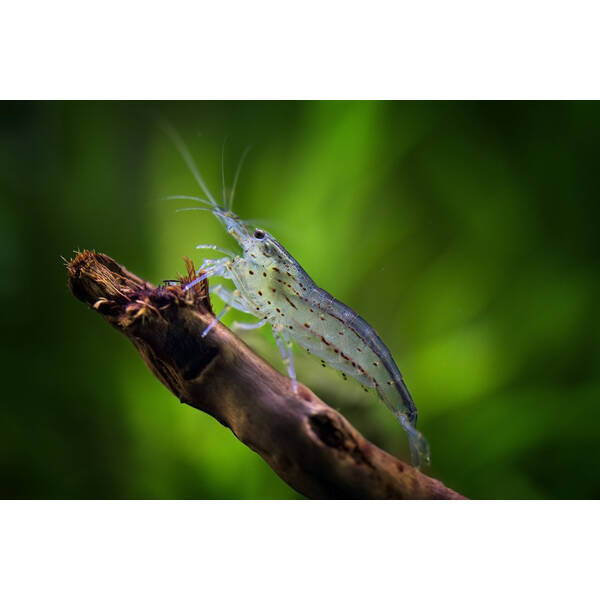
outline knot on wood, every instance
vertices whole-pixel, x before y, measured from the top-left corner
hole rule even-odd
[[[327,412],[318,412],[309,417],[310,426],[313,431],[322,442],[328,446],[340,449],[345,449],[346,434],[340,429],[338,425]]]

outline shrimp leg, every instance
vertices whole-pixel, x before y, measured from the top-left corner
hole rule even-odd
[[[254,314],[249,308],[238,290],[230,291],[221,284],[219,284],[210,290],[210,291],[232,307],[237,310],[249,314]],[[263,319],[253,324],[234,321],[231,326],[232,329],[248,330],[257,329],[265,325],[267,321]]]
[[[292,382],[292,389],[295,395],[298,391],[296,376],[291,343],[290,339],[281,331],[273,326],[272,331],[288,373],[288,375]]]
[[[208,267],[203,274],[198,277],[186,285],[184,288],[185,292],[200,282],[209,277],[218,276],[224,276],[227,271],[227,265],[230,261],[228,257],[214,261],[210,259],[205,260],[202,266],[196,271],[199,272],[207,267]]]
[[[232,252],[228,250],[213,244],[198,244],[195,249],[209,249],[220,252],[224,254],[225,254],[231,258],[235,258],[235,256]]]
[[[204,338],[222,317],[232,308],[245,312],[250,312],[246,304],[238,290],[231,292],[219,284],[211,290],[227,303],[224,307],[214,318],[200,336]]]
[[[233,291],[233,292],[224,287],[221,283],[215,286],[210,288],[210,292],[216,295],[226,303],[231,305],[235,309],[244,313],[253,314],[242,297],[238,290]]]
[[[265,325],[267,321],[263,319],[255,323],[248,323],[236,321],[232,322],[232,329],[247,330],[252,330],[257,329]]]
[[[197,275],[200,271],[207,270],[213,267],[218,267],[219,265],[226,264],[229,260],[225,258],[217,259],[206,258],[203,262],[196,270]]]
[[[201,337],[204,338],[216,324],[232,307],[232,305],[228,304],[217,314],[203,332],[202,331]]]

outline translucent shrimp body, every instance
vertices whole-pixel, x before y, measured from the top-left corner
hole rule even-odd
[[[199,269],[199,277],[187,285],[186,289],[209,277],[219,276],[233,281],[236,289],[232,292],[219,284],[210,290],[225,301],[225,307],[203,333],[204,337],[225,313],[232,308],[254,315],[260,320],[254,324],[237,323],[238,328],[254,329],[269,323],[281,353],[295,392],[297,388],[292,352],[292,341],[321,359],[335,369],[354,378],[367,388],[375,388],[381,399],[396,417],[408,435],[412,461],[415,466],[429,462],[429,449],[426,440],[416,428],[417,409],[390,352],[372,327],[353,310],[316,285],[300,265],[273,236],[261,229],[251,228],[231,211],[218,205],[210,193],[185,147],[176,136],[175,141],[208,199],[191,198],[205,205],[198,209],[211,211],[240,245],[243,254],[237,256],[213,245],[199,245],[198,248],[209,248],[228,254],[223,259],[206,259]],[[233,188],[239,173],[239,166]]]
[[[242,249],[242,255],[207,261],[200,267],[204,271],[188,288],[207,277],[220,276],[232,280],[236,288],[236,292],[230,292],[219,286],[213,290],[226,302],[226,307],[205,332],[205,335],[227,310],[235,308],[258,317],[260,322],[243,328],[256,328],[266,324],[270,324],[296,391],[296,383],[290,344],[292,340],[336,369],[351,376],[368,388],[375,388],[384,403],[394,414],[408,434],[413,464],[417,466],[430,460],[426,439],[416,430],[417,410],[390,352],[372,327],[353,310],[316,285],[298,263],[272,235],[260,229],[251,229],[233,213],[214,204],[212,211],[237,241]]]

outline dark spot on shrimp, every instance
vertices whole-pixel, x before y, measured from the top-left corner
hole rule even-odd
[[[311,313],[314,313],[314,310],[311,308],[309,309]]]
[[[345,332],[341,331],[337,333],[339,333],[339,335],[343,335],[344,333]]]
[[[293,330],[293,326],[289,325],[291,326],[288,326],[290,330]]]
[[[373,364],[373,366],[377,367],[378,365],[378,363],[376,362],[371,363]]]
[[[266,279],[267,276],[266,272],[264,272],[262,273],[263,277],[265,277]]]
[[[276,293],[276,289],[275,288],[271,288],[271,291],[274,293]]]
[[[360,347],[358,347],[355,349],[359,352],[361,352],[362,351]]]
[[[276,267],[272,267],[272,270],[276,272],[280,272],[278,268]]]
[[[263,295],[262,291],[259,290],[258,293],[258,295],[262,296]]]
[[[338,350],[340,349],[334,348],[334,352],[337,354],[339,354],[340,351]]]
[[[267,303],[270,305],[273,303],[269,300],[267,300]]]
[[[326,319],[322,316],[320,316],[320,319],[323,321]]]
[[[250,270],[248,271],[250,275],[254,275],[254,271]]]
[[[310,328],[310,325],[308,323],[304,323],[304,327],[309,328]]]
[[[391,381],[386,382],[388,383],[388,385],[392,386],[395,384],[393,383],[395,382]]]
[[[320,336],[320,338],[325,345],[329,346],[332,344],[326,340],[324,336]]]
[[[256,255],[252,253],[250,253],[250,255],[252,258],[256,258]]]
[[[297,308],[290,299],[286,296],[285,297],[286,301],[295,309],[297,309]]]
[[[353,360],[351,363],[353,367],[356,367],[356,364]]]
[[[341,356],[346,360],[350,360],[350,356],[349,358],[345,353],[341,352]]]
[[[281,311],[277,306],[276,311],[279,313],[281,313]]]

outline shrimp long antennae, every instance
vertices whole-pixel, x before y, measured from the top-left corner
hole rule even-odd
[[[171,195],[164,198],[166,200],[182,199],[195,201],[206,205],[211,207],[215,207],[210,201],[206,199],[188,195]]]
[[[223,207],[227,210],[229,210],[227,202],[225,182],[224,160],[225,152],[225,147],[227,139],[225,136],[222,147],[221,158],[221,171],[222,189],[222,193]]]
[[[192,173],[197,182],[211,202],[213,206],[219,206],[210,192],[200,173],[196,164],[186,144],[173,127],[168,122],[163,119],[161,119],[159,123],[165,133],[169,136]]]
[[[175,210],[175,212],[192,211],[206,211],[213,212],[211,208],[205,207],[183,207]]]
[[[235,173],[231,191],[229,199],[228,210],[231,211],[232,209],[234,197],[235,192],[239,176],[245,159],[251,148],[249,145],[245,149],[240,159]]]
[[[274,226],[280,227],[280,225],[275,221],[267,219],[250,219],[242,221],[244,224],[256,227],[266,227],[270,228]]]

